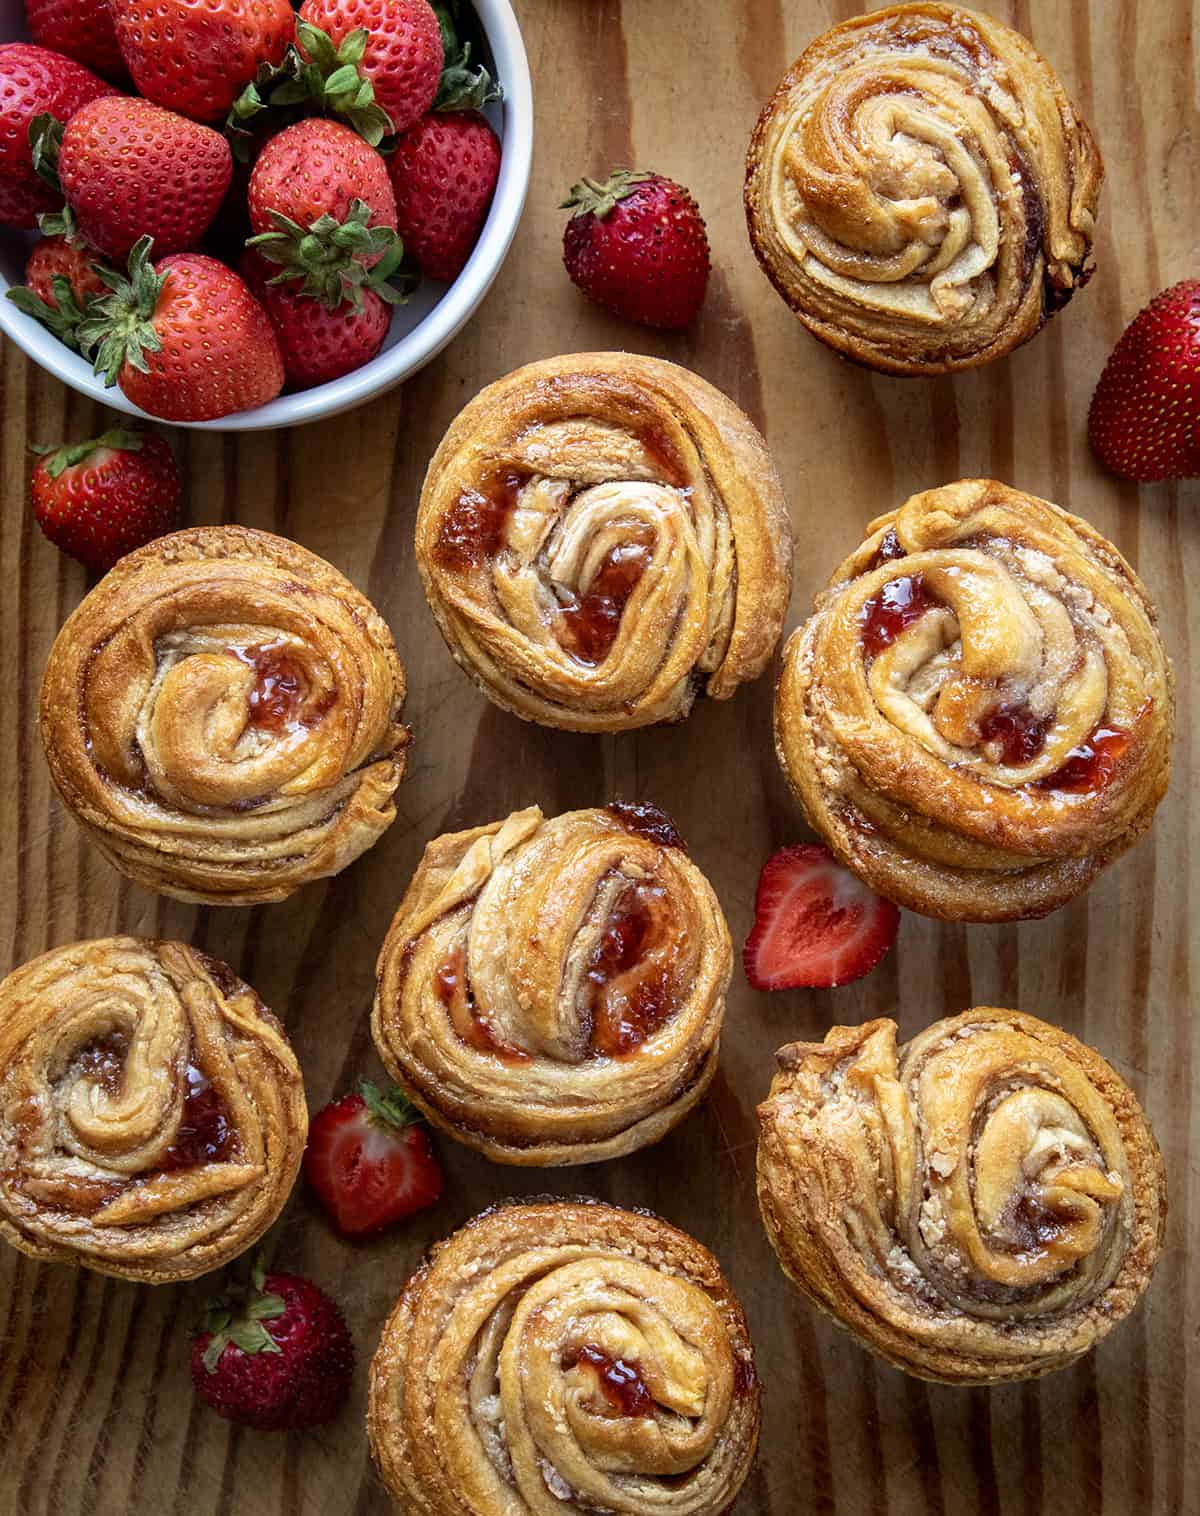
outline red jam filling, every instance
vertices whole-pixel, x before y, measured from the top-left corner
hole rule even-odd
[[[752,1361],[741,1356],[736,1356],[734,1366],[734,1393],[740,1397],[748,1394],[759,1384],[755,1368]]]
[[[878,567],[885,562],[892,561],[907,556],[907,552],[900,543],[895,528],[888,528],[884,534],[867,568],[873,569]]]
[[[978,725],[981,745],[997,744],[1000,751],[1000,761],[1009,766],[1019,766],[1032,761],[1043,748],[1047,732],[1052,724],[1052,717],[1038,718],[1024,705],[1002,705],[981,720]]]
[[[443,568],[452,572],[467,571],[496,556],[500,551],[508,518],[515,505],[526,477],[513,469],[481,482],[482,490],[465,489],[441,520],[433,551],[434,560]]]
[[[235,657],[255,670],[256,683],[249,693],[248,704],[250,725],[259,730],[278,733],[293,725],[312,726],[318,723],[334,702],[333,692],[327,692],[316,702],[308,700],[309,682],[302,666],[288,651],[285,643],[268,643],[230,650]]]
[[[181,1121],[174,1140],[161,1161],[161,1169],[166,1172],[199,1166],[206,1163],[231,1161],[236,1147],[236,1134],[229,1120],[225,1103],[218,1092],[200,1068],[189,1061],[186,1072],[187,1089]]]
[[[647,427],[639,433],[639,440],[656,473],[668,486],[682,490],[687,485],[687,477],[671,441],[661,428]]]
[[[686,845],[670,818],[659,808],[653,804],[616,801],[606,806],[605,810],[629,832],[645,837],[661,846],[674,848],[686,852]]]
[[[1128,748],[1131,740],[1130,733],[1120,728],[1100,725],[1096,728],[1083,743],[1070,751],[1064,764],[1054,773],[1038,781],[1039,787],[1077,794],[1092,793],[1102,788],[1111,780],[1121,757]]]
[[[593,1055],[616,1057],[634,1052],[669,1020],[675,1008],[671,975],[661,962],[647,964],[641,973],[637,972],[654,940],[665,894],[659,886],[633,885],[619,897],[592,952],[587,971],[592,1026],[590,1042]]]
[[[600,1348],[589,1344],[579,1349],[573,1361],[563,1367],[572,1367],[578,1364],[584,1364],[594,1371],[597,1384],[604,1398],[618,1415],[628,1417],[651,1417],[654,1413],[654,1399],[643,1379],[638,1365],[610,1355]]]
[[[576,661],[593,666],[604,662],[616,641],[625,607],[652,558],[651,543],[634,539],[614,546],[606,556],[583,595],[568,595],[562,602],[558,618],[558,635],[562,646]]]
[[[505,1042],[498,1034],[488,1014],[477,1006],[467,979],[464,949],[460,945],[440,964],[436,972],[436,994],[447,1010],[454,1031],[462,1042],[478,1051],[496,1056],[513,1063],[528,1062],[531,1056],[523,1050]]]
[[[886,648],[909,626],[939,602],[926,590],[921,575],[913,575],[887,582],[878,593],[865,602],[859,616],[864,647],[870,655],[876,656]]]
[[[112,1097],[119,1093],[129,1045],[128,1037],[121,1032],[112,1031],[86,1045],[77,1052],[72,1061],[72,1069],[76,1076],[88,1077],[98,1084]]]

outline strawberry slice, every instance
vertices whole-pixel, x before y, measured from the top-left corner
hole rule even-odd
[[[311,1122],[304,1164],[305,1175],[341,1235],[358,1238],[378,1231],[433,1204],[442,1192],[443,1176],[428,1133],[415,1109],[397,1089],[384,1096],[375,1085],[363,1080],[358,1091],[325,1107]]]
[[[776,852],[763,867],[756,894],[755,923],[745,945],[743,956],[746,976],[754,988],[772,990],[806,987],[830,988],[856,980],[872,970],[896,940],[900,914],[895,904],[874,894],[822,846],[801,843]]]

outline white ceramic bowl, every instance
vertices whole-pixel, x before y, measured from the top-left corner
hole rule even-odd
[[[501,168],[493,203],[477,244],[460,276],[449,287],[424,281],[410,301],[396,310],[385,346],[372,361],[344,377],[301,392],[284,395],[257,409],[190,425],[207,430],[260,430],[296,425],[337,414],[382,393],[418,370],[440,352],[472,316],[497,274],[511,244],[526,198],[532,157],[533,107],[529,69],[520,30],[509,0],[472,0],[492,53],[493,72],[504,87],[504,100],[485,111],[502,142]],[[107,390],[85,360],[65,347],[34,319],[23,315],[2,294],[11,284],[22,282],[24,261],[35,235],[0,227],[0,329],[42,367],[78,391],[117,411],[142,416],[116,386]],[[28,40],[22,0],[0,0],[0,41]]]

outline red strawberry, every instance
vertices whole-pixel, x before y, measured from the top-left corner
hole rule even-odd
[[[191,1362],[192,1383],[201,1399],[224,1418],[260,1430],[292,1430],[310,1428],[332,1420],[349,1395],[354,1363],[353,1345],[342,1313],[334,1301],[309,1280],[283,1273],[265,1275],[259,1262],[248,1285],[231,1285],[209,1303],[204,1328],[193,1339]]]
[[[744,947],[744,969],[752,987],[769,990],[805,987],[831,988],[858,979],[874,968],[896,939],[900,913],[893,903],[877,896],[821,846],[801,843],[775,853],[764,866],[759,880],[755,905],[755,923]]]
[[[255,235],[249,242],[261,256],[276,264],[306,292],[323,298],[332,307],[368,281],[370,269],[388,252],[398,262],[395,200],[384,159],[349,127],[325,119],[305,119],[272,137],[260,152],[250,178],[248,197],[250,222]]]
[[[279,343],[288,384],[298,389],[309,388],[353,372],[378,354],[390,328],[391,307],[369,288],[361,292],[359,309],[346,301],[331,309],[323,300],[297,291],[291,281],[283,285],[264,285],[258,295],[270,319]]]
[[[663,176],[618,170],[603,184],[587,178],[574,186],[563,205],[575,210],[564,231],[564,262],[572,281],[592,299],[620,317],[651,327],[681,328],[693,321],[704,299],[710,264],[706,229],[697,205],[687,190]]]
[[[305,0],[300,9],[300,20],[324,32],[336,48],[351,34],[360,29],[366,29],[365,50],[358,65],[361,75],[372,84],[376,101],[390,119],[392,131],[403,131],[429,109],[437,92],[443,63],[443,46],[440,24],[429,0]],[[307,57],[314,51],[301,32],[301,48]]]
[[[107,571],[122,555],[175,528],[181,483],[172,451],[160,435],[122,426],[84,443],[35,449],[43,455],[34,467],[31,485],[33,509],[40,528],[50,541],[93,571]]]
[[[84,346],[96,349],[95,368],[109,386],[117,381],[126,397],[147,412],[176,422],[210,419],[264,404],[279,394],[284,378],[282,359],[268,316],[242,279],[219,261],[201,254],[175,254],[152,266],[149,262],[150,238],[137,242],[129,259],[129,279],[101,303],[97,315],[85,323],[80,335]]]
[[[66,278],[76,301],[82,306],[91,299],[109,294],[109,287],[97,271],[98,254],[84,244],[59,236],[41,238],[33,247],[24,269],[25,282],[50,308],[58,308],[52,281],[57,275]]]
[[[126,84],[128,77],[118,44],[109,0],[25,0],[26,14],[30,31],[36,44],[59,52],[107,78]]]
[[[441,1194],[444,1179],[428,1135],[412,1106],[397,1089],[385,1097],[375,1086],[364,1080],[358,1094],[351,1094],[324,1108],[311,1122],[304,1164],[306,1176],[342,1236],[357,1237],[373,1233],[432,1204]]]
[[[1200,280],[1185,280],[1160,293],[1129,325],[1109,358],[1092,399],[1089,415],[1089,435],[1092,447],[1105,467],[1117,475],[1144,483],[1200,476]]]
[[[498,139],[486,121],[475,113],[428,114],[399,138],[389,164],[396,200],[398,229],[408,252],[415,258],[424,276],[445,282],[454,279],[467,261],[491,204],[499,172],[501,152]]]
[[[232,174],[232,158],[227,142],[218,132],[144,100],[128,97],[98,100],[78,111],[64,131],[57,167],[63,190],[84,238],[110,257],[123,259],[141,235],[151,236],[160,255],[187,249],[197,244],[218,210]]]
[[[26,285],[10,287],[5,296],[24,313],[39,321],[68,347],[79,351],[78,329],[91,314],[94,302],[107,296],[111,286],[101,277],[99,255],[84,245],[61,236],[43,237],[35,245],[25,266]],[[117,277],[111,269],[109,277]]]
[[[146,98],[201,122],[222,119],[262,64],[278,65],[294,35],[294,16],[288,0],[185,0],[111,0],[121,52],[137,87]]]
[[[33,167],[29,130],[36,117],[50,114],[60,123],[68,121],[83,105],[99,97],[117,93],[108,83],[69,58],[44,48],[25,44],[0,44],[0,224],[30,228],[36,226],[38,213],[60,207],[63,198],[52,185],[41,178]]]

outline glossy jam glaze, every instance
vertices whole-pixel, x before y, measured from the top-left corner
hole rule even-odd
[[[658,807],[650,803],[616,801],[603,808],[628,831],[665,847],[671,847],[683,852],[687,851],[686,845],[670,818]]]
[[[593,1371],[600,1392],[616,1414],[626,1417],[648,1417],[654,1414],[654,1400],[637,1364],[613,1357],[598,1346],[587,1344],[579,1349],[573,1360],[564,1366],[573,1367],[579,1364],[585,1365]]]
[[[490,1018],[476,1003],[468,981],[464,948],[460,945],[455,947],[438,967],[435,978],[436,994],[446,1009],[454,1031],[462,1042],[480,1052],[496,1056],[507,1062],[528,1062],[531,1056],[523,1050],[505,1042],[498,1034]]]
[[[111,1097],[119,1093],[130,1040],[124,1033],[114,1030],[86,1044],[76,1052],[71,1061],[70,1072],[76,1077],[88,1078],[99,1084]]]
[[[224,1100],[205,1074],[195,1063],[189,1062],[185,1071],[186,1091],[181,1119],[174,1141],[165,1153],[161,1165],[162,1170],[169,1171],[190,1168],[209,1163],[230,1161],[236,1154],[237,1140]]]
[[[661,886],[632,882],[619,896],[591,953],[586,976],[591,1029],[590,1044],[594,1056],[617,1057],[633,1053],[669,1020],[675,1009],[675,988],[667,966],[658,958],[647,958],[664,927],[666,896]]]
[[[1004,705],[991,712],[979,722],[980,744],[986,747],[994,745],[1001,763],[1010,766],[1020,766],[1033,760],[1044,746],[1046,735],[1053,722],[1053,717],[1038,718],[1024,705]]]
[[[859,614],[863,647],[870,656],[876,656],[890,646],[902,631],[939,603],[927,590],[920,575],[901,577],[887,582],[877,594],[866,601]]]
[[[451,573],[468,571],[494,558],[501,549],[507,522],[526,479],[525,475],[509,468],[481,481],[479,490],[465,489],[451,508],[442,517],[433,550],[434,562]]]
[[[1120,758],[1129,747],[1131,736],[1127,730],[1113,726],[1099,725],[1084,742],[1069,752],[1066,762],[1054,773],[1039,781],[1040,787],[1066,793],[1083,794],[1097,792],[1111,780]]]
[[[885,532],[878,545],[874,554],[867,567],[873,569],[886,562],[893,561],[907,556],[906,551],[900,543],[895,528],[889,527]]]
[[[557,618],[557,630],[560,644],[576,661],[591,666],[602,664],[610,653],[619,633],[624,609],[652,558],[654,550],[649,542],[635,538],[615,545],[606,556],[582,595],[571,594],[562,598]]]
[[[309,681],[303,666],[284,643],[268,643],[230,649],[232,655],[255,670],[256,683],[248,695],[249,724],[257,730],[278,734],[296,726],[309,727],[317,724],[333,704],[333,692],[324,692],[315,700],[311,698]]]

